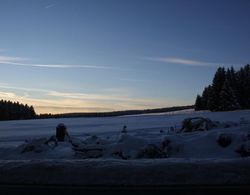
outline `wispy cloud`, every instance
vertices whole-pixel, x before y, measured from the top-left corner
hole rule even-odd
[[[42,68],[65,69],[87,69],[106,70],[124,71],[128,71],[131,72],[131,71],[135,72],[135,70],[133,69],[124,68],[112,66],[103,66],[97,65],[79,64],[46,64],[34,63],[30,63],[28,62],[32,60],[30,58],[26,58],[11,56],[1,56],[0,54],[0,64],[7,65],[17,66],[30,67]]]
[[[9,99],[14,98],[16,97],[15,93],[7,92],[0,92],[0,97],[3,98]]]
[[[10,85],[6,83],[0,83],[0,88],[7,89],[21,90],[21,91],[36,92],[49,93],[53,90],[42,89],[36,88],[20,87]]]
[[[7,49],[0,48],[0,52],[5,52],[6,50]]]
[[[61,99],[71,99],[86,100],[97,101],[95,100],[102,101],[107,101],[126,102],[133,102],[150,103],[154,102],[154,100],[153,99],[135,98],[131,98],[127,96],[108,95],[104,94],[84,93],[79,93],[65,92],[61,92],[53,90],[40,89],[36,88],[31,88],[19,87],[4,85],[0,85],[0,88],[10,89],[26,91],[31,92],[40,92],[44,93],[48,96],[55,97],[57,97]]]
[[[0,59],[0,63],[2,64],[7,63],[5,64],[11,63],[15,63],[25,61],[29,59],[25,58],[18,57],[8,56],[2,56],[1,54]]]
[[[28,63],[26,62],[31,59],[26,58],[9,56],[0,56],[0,64],[9,65],[21,66],[32,67],[49,68],[58,68],[63,69],[74,68],[91,69],[105,69],[122,70],[126,70],[124,69],[120,69],[115,67],[107,66],[86,65],[66,64],[46,64],[32,63]]]
[[[146,79],[141,79],[127,78],[121,78],[118,80],[129,82],[144,82],[142,83],[147,82],[152,82],[152,80]]]
[[[217,66],[222,64],[220,63],[214,63],[202,61],[188,59],[172,57],[158,57],[154,58],[145,58],[148,60],[159,62],[171,63],[176,64],[191,66]]]
[[[56,5],[56,4],[50,4],[44,7],[46,8],[47,9],[57,6]]]
[[[58,68],[62,69],[75,68],[94,69],[112,69],[112,67],[104,66],[87,65],[81,65],[65,64],[35,64],[27,63],[11,62],[0,62],[0,64],[4,64],[20,66],[34,67],[47,68]]]
[[[52,91],[48,93],[49,96],[53,96],[57,97],[74,99],[87,100],[93,100],[108,101],[125,102],[140,102],[145,104],[148,103],[152,103],[156,101],[152,99],[137,98],[133,98],[126,96],[109,95],[101,94],[94,94],[88,93],[90,94],[84,93],[74,93],[62,92]]]
[[[82,112],[99,111],[103,111],[135,109],[140,109],[161,107],[165,105],[166,101],[161,100],[157,99],[143,98],[137,98],[126,95],[105,94],[85,93],[59,92],[59,91],[43,89],[36,88],[18,87],[2,83],[0,86],[1,91],[0,98],[9,99],[7,100],[17,101],[28,104],[33,105],[38,113],[44,113],[49,112],[53,113],[72,112],[76,112],[80,111]],[[34,96],[35,92],[43,93],[43,98],[38,98]]]

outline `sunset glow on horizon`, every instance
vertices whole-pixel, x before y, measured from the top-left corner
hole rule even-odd
[[[195,0],[185,1],[165,0],[127,0],[123,1],[107,0],[41,0],[1,0],[0,13],[0,22],[1,26],[0,37],[0,99],[15,101],[26,104],[33,105],[37,113],[105,112],[110,111],[143,109],[190,105],[194,104],[196,95],[202,91],[203,87],[209,84],[216,69],[221,66],[238,68],[249,63],[250,25],[249,21],[250,15],[249,11],[250,5],[249,1],[201,1]]]

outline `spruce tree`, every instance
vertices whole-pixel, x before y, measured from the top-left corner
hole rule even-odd
[[[243,68],[239,68],[241,69],[236,73],[236,85],[238,93],[237,96],[238,94],[238,99],[239,103],[241,106],[241,107],[245,108],[246,106],[244,90],[245,80],[245,72]]]
[[[207,101],[207,109],[213,111],[218,111],[218,94],[217,96],[214,89],[210,84],[207,88],[207,94],[208,92]]]
[[[227,110],[240,109],[238,108],[246,109],[250,109],[250,66],[249,64],[239,69],[239,71],[235,71],[233,67],[229,68],[225,71],[224,67],[219,67],[216,72],[213,79],[212,84],[204,88],[201,98],[202,104],[201,108],[205,110],[206,109],[213,111]],[[201,100],[198,100],[198,104],[199,102]]]
[[[36,114],[34,109],[33,106],[24,105],[19,103],[20,102],[14,102],[3,100],[1,100],[0,103],[0,120],[12,120],[27,119],[31,119],[36,118]]]
[[[195,110],[204,110],[202,99],[203,98],[199,95],[197,95],[195,103]]]
[[[220,99],[219,109],[217,110],[224,111],[235,110],[240,108],[240,104],[239,104],[235,94],[231,86],[230,87],[230,82],[226,79],[223,85],[219,95]]]
[[[213,110],[218,110],[220,102],[220,92],[224,83],[226,77],[226,73],[224,68],[223,67],[219,67],[216,72],[213,79],[212,85],[212,89],[214,94],[213,94],[215,97],[212,107]]]
[[[247,107],[249,110],[250,106],[250,66],[248,63],[244,68],[245,77],[244,78],[244,95],[246,109]]]
[[[204,89],[201,98],[202,96],[202,106],[203,110],[207,110],[208,108],[207,104],[208,102],[209,91],[208,88],[210,87],[205,87]]]

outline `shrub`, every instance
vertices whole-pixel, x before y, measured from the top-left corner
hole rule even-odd
[[[217,140],[218,144],[222,147],[226,147],[230,145],[232,141],[232,140],[231,136],[230,136],[226,134],[220,134]]]

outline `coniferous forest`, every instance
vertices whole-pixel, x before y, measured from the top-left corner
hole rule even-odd
[[[233,67],[226,69],[223,67],[219,67],[216,72],[213,79],[212,84],[205,87],[201,95],[197,95],[195,103],[195,110],[200,110],[223,111],[227,111],[241,109],[250,109],[250,65],[248,64],[236,71]]]
[[[11,120],[28,119],[32,119],[36,118],[36,114],[34,110],[33,106],[28,106],[26,103],[25,105],[18,102],[14,102],[3,100],[1,100],[0,103],[0,120]]]

